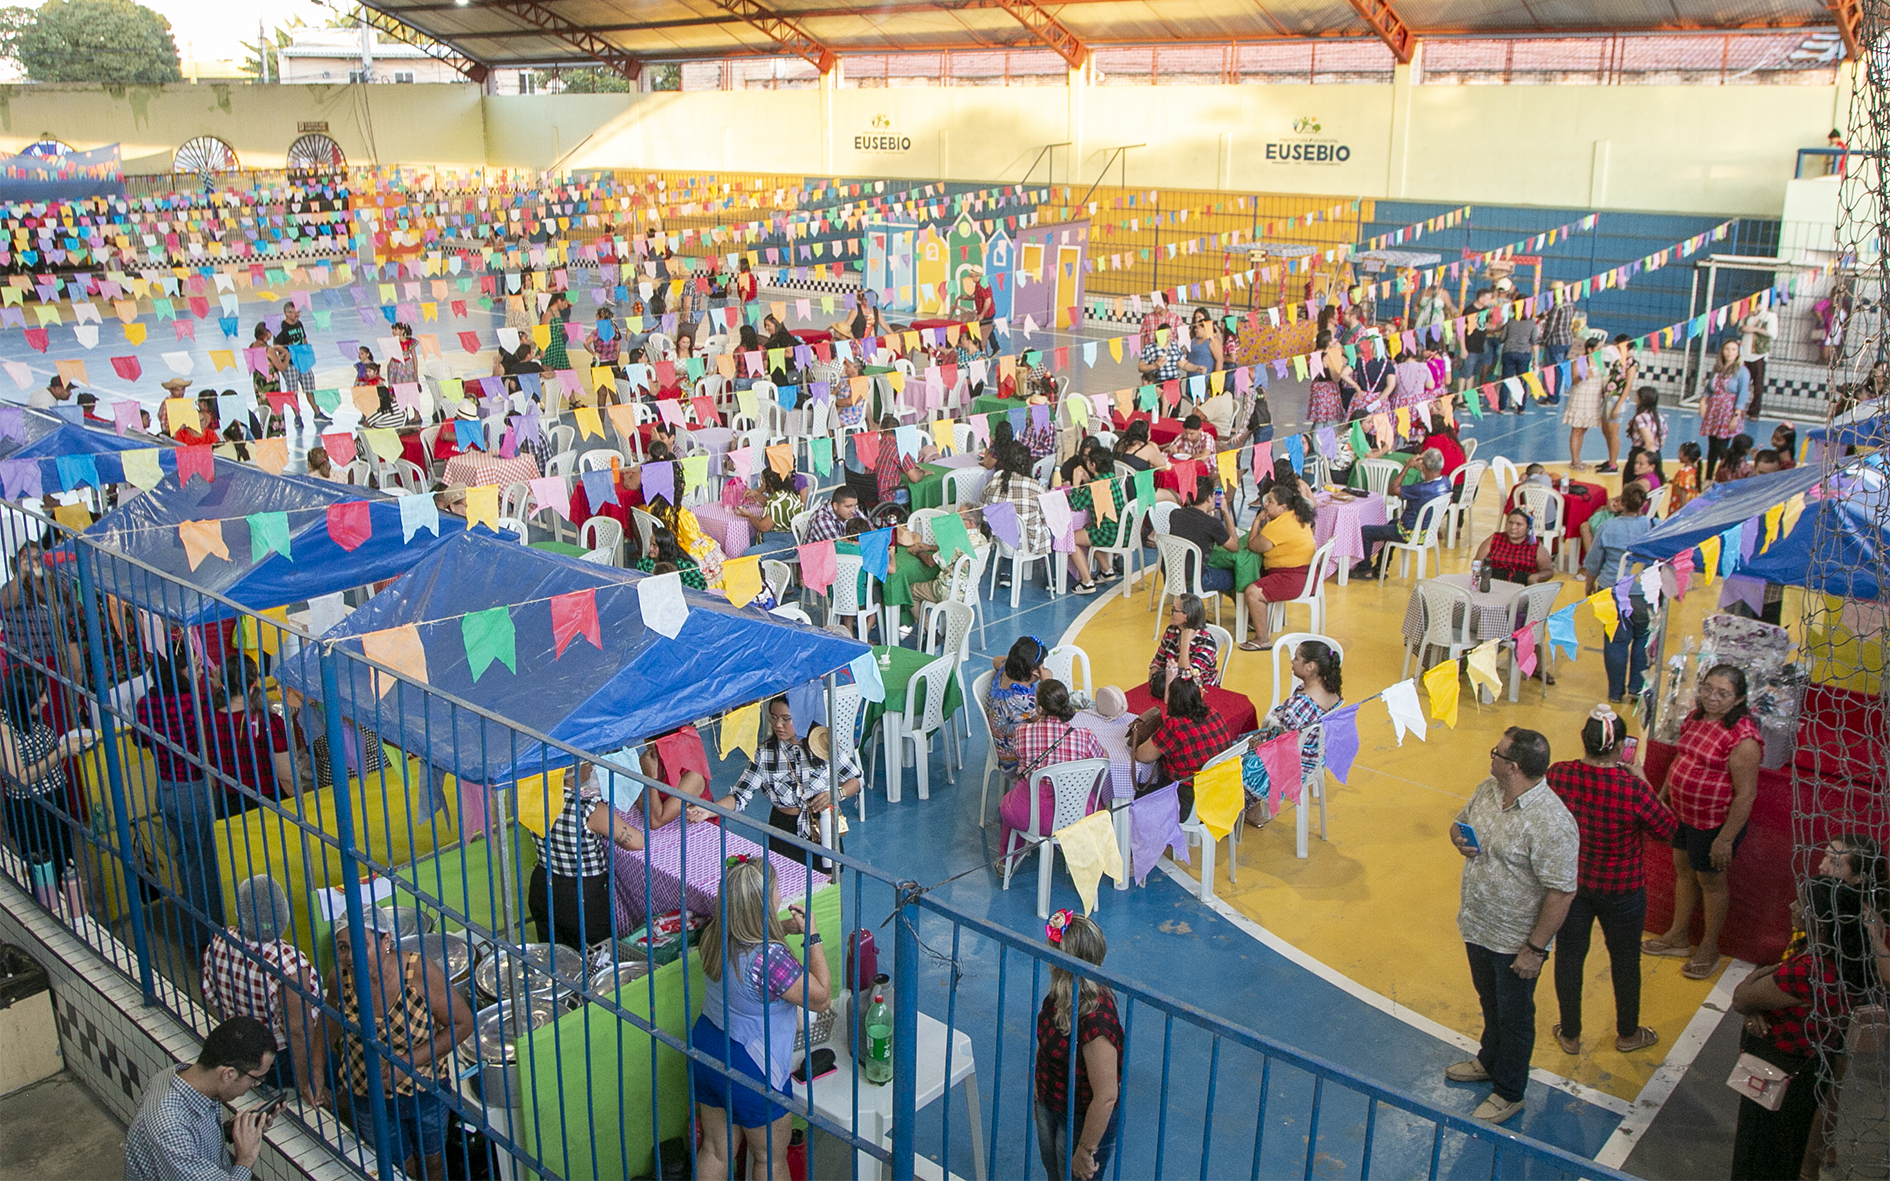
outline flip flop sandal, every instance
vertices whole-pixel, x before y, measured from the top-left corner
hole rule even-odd
[[[1717,958],[1710,964],[1703,965],[1690,959],[1681,970],[1683,977],[1693,980],[1705,980],[1714,974],[1719,968],[1719,959]]]
[[[1270,646],[1254,640],[1247,640],[1241,642],[1238,646],[1239,650],[1250,652],[1256,652],[1267,651]]]
[[[1641,1026],[1628,1038],[1617,1037],[1615,1044],[1616,1051],[1622,1053],[1630,1053],[1651,1047],[1659,1041],[1659,1034],[1650,1027]]]
[[[1556,1041],[1564,1053],[1571,1055],[1580,1055],[1580,1039],[1563,1037],[1561,1024],[1557,1023],[1552,1028],[1552,1033]]]
[[[1643,941],[1641,946],[1644,953],[1649,955],[1682,958],[1690,958],[1692,953],[1691,948],[1685,945],[1676,946],[1659,939],[1649,939]]]

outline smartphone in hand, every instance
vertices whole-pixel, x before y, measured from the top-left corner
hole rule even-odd
[[[1455,830],[1465,843],[1473,850],[1480,853],[1481,849],[1480,842],[1473,827],[1466,823],[1458,822],[1454,824]]]

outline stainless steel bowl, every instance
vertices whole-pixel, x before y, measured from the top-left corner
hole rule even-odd
[[[561,945],[543,944],[526,944],[520,956],[506,949],[500,949],[480,960],[473,973],[474,986],[482,998],[491,1001],[505,1000],[528,995],[534,999],[569,993],[571,985],[558,985],[552,973],[574,982],[584,979],[584,959],[577,951]]]
[[[649,964],[642,962],[629,962],[616,964],[595,972],[590,979],[590,990],[602,998],[617,999],[617,991],[627,985],[643,980],[649,973]]]
[[[549,999],[535,999],[516,1011],[510,1002],[501,1002],[480,1011],[475,1020],[475,1043],[481,1075],[482,1096],[488,1105],[517,1107],[522,1104],[523,1090],[518,1064],[517,1043],[534,1030],[555,1021],[561,1010]]]
[[[418,951],[424,958],[441,967],[450,982],[457,986],[466,982],[471,975],[473,958],[471,948],[466,938],[462,934],[442,932],[430,932],[419,936],[407,936],[400,939],[399,948],[403,953]]]

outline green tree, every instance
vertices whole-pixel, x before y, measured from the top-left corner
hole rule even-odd
[[[276,50],[292,45],[295,30],[306,27],[301,17],[294,17],[285,25],[279,26],[270,33],[265,40],[253,45],[246,43],[247,57],[239,69],[261,81],[265,77],[270,81],[279,81],[281,77],[280,61]],[[266,48],[268,58],[266,75],[263,67],[262,52]]]
[[[560,92],[570,94],[624,93],[635,89],[634,84],[615,71],[599,67],[566,68],[534,71],[534,81],[537,90],[548,90],[557,82]],[[660,91],[680,91],[680,67],[676,63],[645,66],[651,74],[651,88]]]
[[[182,81],[179,55],[167,18],[130,0],[48,0],[36,11],[31,27],[20,30],[13,42],[13,54],[33,82],[88,82],[147,85]]]

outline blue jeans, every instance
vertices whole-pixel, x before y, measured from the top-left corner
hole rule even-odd
[[[1525,353],[1502,352],[1501,357],[1501,378],[1506,378],[1522,375],[1530,370],[1530,355]]]
[[[1486,344],[1485,350],[1480,354],[1478,364],[1479,368],[1478,372],[1479,382],[1488,380],[1498,373],[1501,355],[1499,341],[1493,340]]]
[[[180,899],[188,906],[182,934],[192,950],[201,948],[224,922],[220,873],[215,859],[214,826],[222,817],[219,792],[204,780],[175,781],[158,778],[159,809],[178,849],[174,866],[181,881]]]
[[[443,1155],[449,1111],[439,1091],[421,1084],[413,1095],[389,1095],[382,1098],[389,1132],[389,1148],[395,1155],[397,1173],[409,1159]],[[374,1135],[367,1097],[356,1094],[357,1133],[371,1140]],[[383,1071],[390,1069],[384,1062]]]
[[[1405,534],[1403,529],[1397,521],[1384,524],[1368,524],[1360,526],[1359,534],[1364,547],[1365,555],[1357,565],[1368,566],[1373,563],[1377,549],[1377,543],[1403,541]]]
[[[1645,671],[1648,665],[1647,644],[1649,625],[1649,613],[1642,600],[1637,597],[1631,600],[1632,610],[1622,617],[1612,637],[1604,640],[1603,654],[1610,700],[1642,693]]]
[[[1069,1152],[1065,1134],[1068,1114],[1055,1112],[1039,1101],[1034,1108],[1041,1160],[1051,1181],[1062,1181],[1070,1176],[1067,1160]],[[1100,1181],[1106,1176],[1106,1165],[1116,1139],[1119,1109],[1112,1113],[1094,1154],[1097,1170],[1093,1177]],[[1083,1132],[1083,1121],[1077,1120],[1075,1124],[1075,1136],[1080,1139]]]
[[[1510,1103],[1523,1100],[1535,1038],[1535,979],[1524,979],[1510,969],[1516,955],[1499,953],[1472,943],[1465,943],[1472,979],[1480,1003],[1484,1022],[1477,1059],[1492,1077],[1495,1094]]]
[[[1544,365],[1557,365],[1566,360],[1569,349],[1568,345],[1550,345],[1546,344],[1542,346],[1544,358]]]
[[[1590,946],[1593,926],[1598,919],[1609,957],[1619,1037],[1629,1037],[1639,1029],[1641,986],[1641,936],[1648,903],[1645,887],[1627,893],[1605,893],[1579,888],[1555,940],[1554,973],[1562,1037],[1579,1038],[1581,1031],[1584,962]]]

